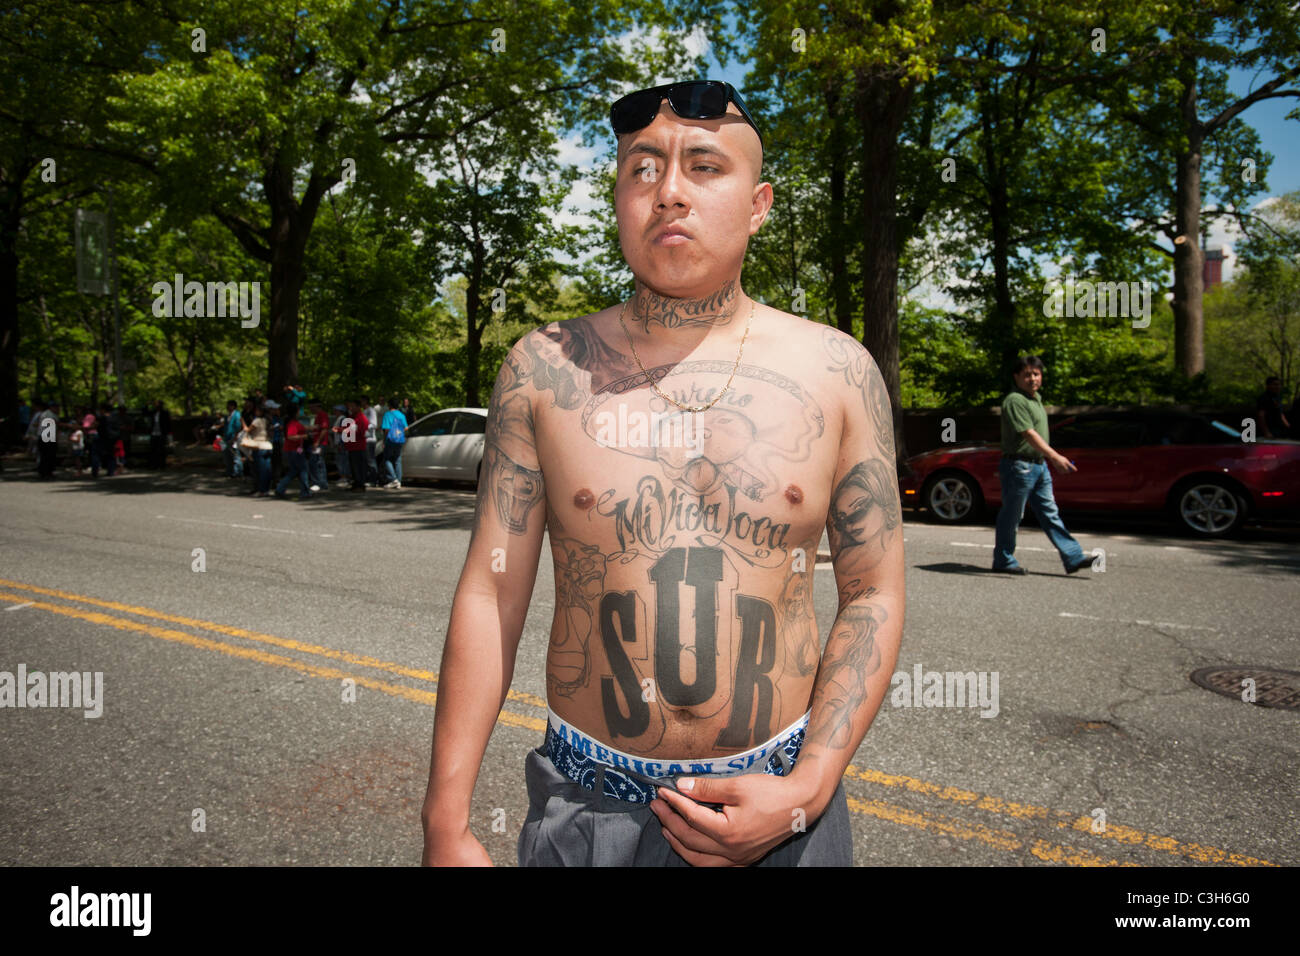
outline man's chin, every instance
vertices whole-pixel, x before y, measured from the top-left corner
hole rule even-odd
[[[664,298],[683,299],[699,298],[713,293],[726,281],[725,277],[710,278],[696,269],[689,269],[684,266],[679,270],[665,269],[655,270],[652,274],[633,273],[644,290]]]

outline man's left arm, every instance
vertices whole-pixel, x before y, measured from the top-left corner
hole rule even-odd
[[[725,804],[718,813],[662,788],[652,806],[664,827],[665,838],[686,861],[698,865],[752,864],[795,832],[795,823],[810,824],[826,810],[845,770],[884,699],[898,654],[904,615],[904,556],[890,404],[878,367],[861,345],[845,335],[833,354],[848,355],[845,411],[827,525],[839,596],[838,611],[815,679],[809,725],[794,769],[787,778],[757,774],[728,778],[680,779],[676,785],[701,802]]]
[[[864,347],[853,361],[865,366],[860,393],[848,393],[827,530],[838,592],[838,609],[816,676],[808,731],[791,779],[810,794],[805,805],[810,821],[824,813],[844,772],[885,699],[899,651],[905,609],[903,528],[896,469],[891,406],[882,375]]]

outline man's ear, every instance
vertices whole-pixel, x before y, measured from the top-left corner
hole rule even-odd
[[[751,236],[757,233],[765,221],[771,209],[774,199],[773,190],[770,182],[762,182],[755,185],[752,199],[751,220],[749,233]]]

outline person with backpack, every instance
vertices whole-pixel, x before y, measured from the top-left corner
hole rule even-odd
[[[383,487],[387,489],[400,489],[402,473],[401,468],[401,454],[406,441],[406,431],[408,423],[400,408],[398,399],[394,397],[389,400],[389,407],[382,419],[382,427],[384,431],[383,465],[386,482]]]

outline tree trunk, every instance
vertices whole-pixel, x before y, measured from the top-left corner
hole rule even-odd
[[[360,390],[361,370],[361,359],[359,333],[356,324],[353,323],[349,344],[350,374],[350,386],[352,394],[359,394]]]
[[[1177,235],[1174,248],[1174,277],[1172,306],[1175,322],[1175,367],[1189,380],[1204,371],[1204,336],[1202,253],[1199,243],[1201,200],[1201,161],[1204,131],[1197,115],[1196,60],[1193,54],[1183,60],[1183,92],[1179,105],[1187,147],[1177,158],[1175,190],[1175,218]]]
[[[271,225],[267,239],[270,250],[270,319],[268,331],[268,396],[278,396],[287,384],[298,384],[298,338],[301,291],[305,278],[305,250],[319,196],[311,197],[312,189],[309,185],[310,208],[305,210],[298,202],[294,190],[293,170],[277,157],[264,178],[264,186],[271,213]]]
[[[896,454],[899,462],[905,459],[901,413],[898,312],[897,186],[898,136],[911,102],[913,87],[891,75],[858,73],[854,105],[861,132],[861,177],[863,184],[860,226],[864,234],[860,260],[863,286],[864,331],[862,341],[881,369],[893,411]]]
[[[46,344],[50,351],[54,366],[56,384],[61,410],[65,415],[71,410],[68,401],[68,394],[63,369],[58,350],[53,344],[53,332],[47,311],[45,295],[42,291],[38,296],[38,305],[42,326],[46,339]]]
[[[992,243],[992,260],[994,275],[994,300],[990,318],[991,341],[1000,358],[1000,370],[1008,373],[1020,349],[1015,330],[1015,307],[1010,288],[1011,224],[1005,169],[999,165],[990,139],[986,139],[988,154],[986,158],[990,180],[990,204],[989,208]]]
[[[847,252],[848,246],[845,219],[847,191],[846,185],[847,173],[847,131],[842,98],[837,88],[826,91],[827,110],[832,122],[830,145],[830,241],[829,256],[836,328],[853,337],[853,312],[850,289]]]
[[[18,313],[18,260],[17,245],[21,216],[22,196],[21,183],[9,183],[3,191],[3,206],[0,210],[0,415],[8,420],[10,434],[1,438],[18,442],[22,436],[17,414],[19,402],[18,359],[20,332]]]
[[[481,325],[479,321],[479,313],[482,307],[482,287],[484,278],[486,253],[480,241],[476,241],[473,251],[471,268],[466,291],[467,357],[464,379],[465,407],[480,407],[479,390],[479,369],[481,350]]]
[[[184,405],[186,416],[193,415],[195,385],[197,361],[196,356],[198,345],[197,325],[192,330],[186,365]]]

